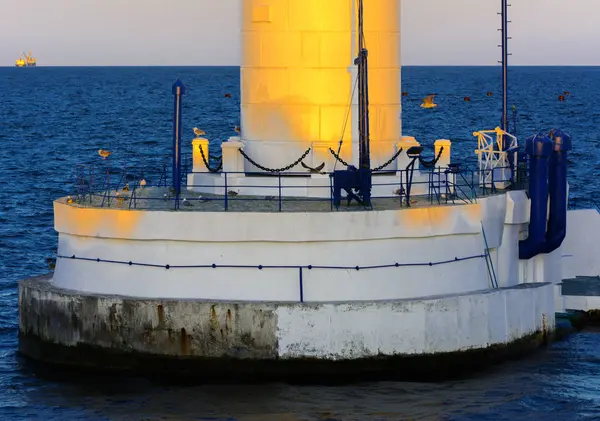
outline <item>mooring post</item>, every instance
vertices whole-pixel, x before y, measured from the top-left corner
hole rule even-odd
[[[181,186],[181,125],[182,117],[181,113],[182,105],[182,97],[185,93],[185,86],[178,78],[173,85],[172,92],[174,96],[174,106],[173,129],[173,157],[172,180],[172,186],[175,192],[175,209],[179,209],[179,201]]]

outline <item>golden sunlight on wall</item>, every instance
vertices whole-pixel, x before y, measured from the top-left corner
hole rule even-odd
[[[335,150],[341,136],[353,85],[352,75],[349,70],[354,60],[353,38],[357,35],[354,26],[355,0],[243,0],[241,88],[242,138],[246,143],[246,152],[262,165],[278,168],[291,163],[315,142],[331,145]],[[371,135],[374,153],[381,142],[394,142],[400,139],[400,0],[367,0],[365,4],[365,34],[370,56]],[[345,129],[342,156],[351,158],[352,125],[349,121]]]

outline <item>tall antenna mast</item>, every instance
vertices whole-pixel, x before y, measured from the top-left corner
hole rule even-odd
[[[508,6],[509,8],[508,0],[501,0],[501,16],[502,26],[500,30],[502,37],[502,42],[500,46],[502,49],[502,61],[499,62],[502,64],[502,113],[501,126],[502,130],[508,132],[508,57],[509,55],[508,50],[508,40],[511,39],[508,35],[508,16]]]
[[[365,45],[363,23],[363,0],[358,0],[358,56],[356,60],[358,67],[358,90],[359,112],[359,168],[364,169],[370,169],[370,149],[369,116],[368,72],[368,52]]]

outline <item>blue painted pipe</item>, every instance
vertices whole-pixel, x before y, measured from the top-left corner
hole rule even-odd
[[[547,136],[539,134],[529,137],[526,141],[525,152],[529,157],[530,162],[529,177],[529,194],[531,202],[531,206],[528,239],[519,242],[519,259],[529,259],[539,254],[545,245],[548,199],[548,161],[552,153],[553,143]]]
[[[549,137],[553,143],[553,149],[550,161],[550,166],[548,179],[550,203],[550,208],[547,231],[545,238],[545,242],[542,253],[551,253],[560,247],[566,235],[567,215],[567,152],[572,149],[571,137],[567,134],[559,130],[550,130]]]

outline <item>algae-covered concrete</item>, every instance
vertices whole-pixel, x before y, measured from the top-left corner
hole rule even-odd
[[[25,335],[34,335],[47,342],[73,347],[83,343],[115,351],[134,352],[182,357],[199,356],[210,358],[233,358],[272,359],[277,357],[277,348],[275,306],[266,304],[258,305],[250,303],[215,303],[183,300],[171,301],[136,299],[123,297],[86,294],[60,289],[50,285],[50,275],[22,281],[19,290],[20,320],[20,332]]]
[[[189,377],[199,381],[231,381],[277,379],[292,381],[306,378],[320,381],[396,378],[416,380],[448,378],[530,352],[546,342],[553,332],[552,284],[533,284],[472,294],[409,300],[345,303],[320,303],[212,302],[196,300],[167,300],[86,294],[53,286],[49,275],[21,281],[19,285],[20,324],[19,347],[21,353],[36,360],[80,367],[133,371],[164,376]]]

